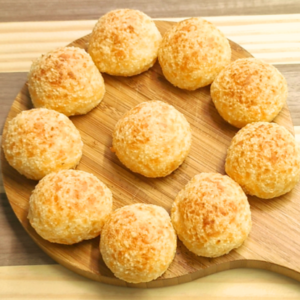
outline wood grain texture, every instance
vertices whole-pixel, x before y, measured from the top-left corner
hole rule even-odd
[[[44,300],[42,299],[81,300],[83,299],[88,300],[104,299],[117,300],[180,300],[184,299],[195,300],[203,299],[208,300],[245,300],[257,299],[280,300],[295,300],[300,298],[300,287],[299,282],[286,277],[265,270],[243,269],[239,269],[226,271],[215,274],[180,285],[162,288],[154,288],[150,290],[138,289],[131,289],[103,284],[89,280],[70,271],[59,265],[53,265],[49,266],[28,266],[0,267],[0,299],[12,299],[16,300],[33,299]]]
[[[1,230],[0,235],[0,266],[34,265],[54,264],[56,262],[45,253],[36,244],[28,235],[15,215],[8,201],[7,195],[4,192],[2,174],[0,171],[0,226]],[[300,144],[300,126],[294,126],[296,141]],[[0,159],[0,170],[2,169]],[[1,135],[0,137],[0,145],[1,143]],[[277,278],[275,274],[273,278]]]
[[[53,264],[56,262],[40,249],[34,241],[30,238],[13,213],[5,193],[0,193],[0,227],[3,232],[0,245],[0,266],[25,265],[30,265]]]
[[[288,87],[288,97],[287,101],[289,109],[291,113],[293,124],[295,126],[300,126],[300,83],[299,85],[300,77],[299,79],[300,71],[300,64],[298,65],[276,65],[276,66],[279,70],[285,77],[287,81]]]
[[[248,51],[255,57],[266,61],[273,64],[283,64],[300,63],[300,41],[298,37],[300,36],[300,14],[295,14],[291,15],[247,16],[204,17],[213,23],[231,40],[240,45]],[[42,54],[61,46],[63,46],[91,32],[96,20],[83,20],[79,21],[34,22],[22,23],[0,23],[0,72],[24,72],[28,71],[31,65],[32,61]],[[175,21],[182,20],[177,18]]]
[[[7,196],[4,191],[2,173],[1,171],[0,176],[0,226],[1,230],[0,237],[1,242],[0,245],[0,266],[27,265],[33,265],[54,264],[56,262],[40,249],[36,243],[30,238],[14,213],[8,200]],[[1,145],[2,136],[0,136],[0,143]],[[1,160],[0,163],[0,170],[1,166]],[[1,283],[0,285],[0,291],[1,289]]]
[[[209,171],[224,173],[224,161],[227,147],[237,130],[223,121],[216,111],[211,101],[208,87],[192,92],[180,90],[170,85],[163,77],[159,66],[157,63],[152,69],[138,76],[127,78],[104,76],[107,92],[101,104],[86,116],[75,116],[72,120],[81,133],[84,144],[84,155],[78,169],[94,173],[112,190],[114,197],[114,209],[130,203],[142,202],[158,204],[170,211],[170,207],[177,193],[188,181],[191,177],[200,172]],[[92,279],[123,286],[156,287],[182,283],[223,270],[244,267],[262,268],[282,273],[300,281],[300,264],[298,264],[300,254],[297,250],[300,246],[297,216],[298,212],[297,198],[299,198],[299,185],[287,195],[268,201],[260,200],[254,197],[250,197],[253,219],[253,229],[248,239],[243,246],[227,255],[214,259],[208,259],[194,256],[179,242],[175,259],[169,269],[160,279],[146,284],[132,285],[116,279],[103,262],[98,250],[99,238],[69,246],[51,244],[39,237],[31,227],[27,221],[28,198],[36,183],[23,177],[9,166],[2,155],[2,165],[4,185],[11,205],[18,218],[28,233],[43,250],[61,264],[78,273]],[[186,116],[191,125],[193,134],[193,143],[190,155],[182,166],[166,178],[156,179],[148,179],[128,171],[109,149],[111,145],[111,133],[116,122],[125,112],[139,103],[152,99],[160,99],[173,105]],[[13,103],[8,119],[13,117],[22,110],[32,108],[26,84]],[[293,127],[288,109],[285,107],[275,121],[283,125],[293,132]],[[231,43],[234,59],[250,55],[238,45]],[[82,38],[72,44],[81,47],[87,47],[88,38]],[[163,33],[171,24],[166,22],[156,22],[159,28]]]
[[[54,261],[39,248],[28,236],[16,217],[7,201],[7,197],[4,193],[3,182],[0,175],[0,217],[1,238],[0,249],[0,266],[34,264],[36,265],[54,263]],[[11,41],[16,44],[16,37],[21,36],[27,42],[18,44],[18,51],[26,55],[26,50],[32,42],[35,45],[30,48],[34,55],[38,56],[40,54],[34,52],[34,47],[41,52],[50,50],[53,45],[54,48],[55,36],[61,38],[61,32],[64,32],[64,40],[60,41],[61,45],[67,44],[73,36],[73,33],[68,36],[68,33],[75,32],[78,38],[83,31],[84,34],[90,32],[95,20],[89,21],[50,22],[10,23],[4,23],[0,24],[0,41],[5,41],[2,38],[3,34],[17,34]],[[281,24],[295,24],[299,18],[298,14],[289,16],[279,15],[271,15],[267,16],[215,17],[209,19],[226,30],[231,27],[230,31],[243,39],[243,32],[249,33],[248,26],[260,25],[261,33],[267,35],[272,33],[264,29],[265,24],[269,27],[273,25],[278,27]],[[26,80],[27,73],[23,72],[17,72],[11,73],[0,73],[0,132],[2,132],[5,119],[15,97]],[[300,64],[293,64],[289,65],[276,65],[283,74],[287,80],[289,88],[288,104],[291,113],[293,124],[296,125],[295,131],[297,139],[300,143],[300,125],[299,84]],[[15,55],[16,60],[9,60],[8,65],[14,64],[19,67],[18,64],[23,57],[18,57],[18,52]],[[0,49],[0,58],[8,44],[3,43]],[[51,40],[42,42],[37,39],[43,37],[46,35]],[[285,43],[281,43],[282,49],[286,52],[287,46]],[[270,49],[277,44],[269,42]],[[48,48],[42,49],[44,43]],[[42,34],[34,35],[34,32]],[[14,51],[11,45],[10,47],[11,51]],[[22,69],[27,71],[28,67]],[[276,33],[273,38],[276,40]],[[290,28],[287,28],[288,32],[290,32]],[[32,62],[28,60],[28,65]],[[300,28],[295,26],[296,29]]]
[[[24,84],[25,81],[26,83],[27,77],[27,73],[0,73],[0,91],[1,89],[0,98],[0,129],[1,135],[3,130],[4,121],[6,118],[11,106],[13,101]]]
[[[27,78],[27,73],[23,72],[15,72],[11,73],[0,73],[0,108],[1,106],[0,115],[0,132],[2,133],[4,123],[9,110],[16,96],[23,85]],[[287,80],[288,88],[289,93],[288,94],[287,104],[289,108],[292,120],[294,126],[300,126],[300,104],[299,100],[300,90],[299,80],[300,68],[300,64],[290,64],[286,65],[276,65],[276,66]]]
[[[47,1],[33,0],[0,0],[0,22],[25,21],[62,20],[73,20],[96,19],[101,15],[113,9],[120,8],[129,8],[141,10],[153,17],[167,17],[205,16],[240,15],[257,15],[280,14],[291,14],[300,12],[300,2],[297,0],[277,0],[259,1],[255,0],[239,1],[213,0],[189,0],[185,1],[175,0],[166,0],[164,1],[154,0],[150,2],[147,0],[128,0],[124,2],[120,0],[108,1],[87,0],[83,1],[66,0],[62,1],[58,0]]]

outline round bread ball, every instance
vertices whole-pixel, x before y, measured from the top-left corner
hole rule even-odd
[[[31,225],[42,238],[51,242],[70,245],[85,240],[91,239],[99,235],[105,222],[112,211],[112,192],[99,179],[92,174],[83,171],[73,170],[63,170],[58,172],[54,172],[44,177],[37,185],[32,193],[29,202],[29,207],[28,218]]]
[[[177,238],[169,216],[165,209],[159,206],[139,203],[125,206],[113,212],[104,226],[101,234],[100,245],[100,251],[105,263],[115,276],[122,280],[133,283],[149,282],[161,276],[167,269],[173,260],[176,252]]]
[[[55,111],[42,108],[38,108],[21,112],[9,122],[4,134],[2,146],[6,158],[9,164],[20,173],[30,179],[39,180],[49,173],[58,171],[64,169],[70,169],[76,167],[82,156],[82,151],[83,145],[80,134],[72,122],[66,116]]]
[[[239,59],[229,65],[220,72],[211,86],[211,96],[216,108],[221,116],[229,123],[234,126],[240,128],[249,123],[263,121],[270,122],[278,115],[285,103],[287,98],[287,84],[285,79],[281,73],[273,66],[269,64],[254,58],[246,58],[244,59]]]
[[[231,57],[231,49],[228,41],[224,35],[214,25],[207,21],[200,18],[191,18],[180,22],[175,25],[168,31],[165,34],[158,52],[158,59],[164,75],[168,81],[178,88],[189,90],[194,90],[209,85],[214,80],[216,76],[226,65],[230,63]]]
[[[124,76],[131,76],[139,74],[147,70],[155,64],[157,57],[157,53],[161,40],[161,35],[152,19],[145,14],[137,10],[125,9],[120,9],[109,12],[100,18],[94,28],[90,38],[88,51],[100,71],[111,75]]]
[[[240,247],[247,237],[251,229],[252,225],[250,207],[245,194],[239,185],[227,176],[215,173],[202,173],[193,177],[184,188],[178,194],[173,204],[171,213],[172,223],[179,238],[190,251],[197,255],[207,257],[218,257],[228,253],[233,249]]]
[[[63,47],[50,52],[33,62],[28,77],[28,87],[33,105],[37,108],[42,107],[55,110],[68,116],[85,114],[97,106],[103,98],[105,93],[105,88],[103,78],[99,71],[93,62],[89,54],[82,49],[75,47]]]
[[[132,171],[143,175],[147,177],[163,177],[168,175],[180,166],[188,155],[191,145],[191,131],[190,126],[185,117],[171,105],[160,101],[149,101],[140,104],[125,114],[116,124],[113,134],[113,145],[112,150],[123,164]]]
[[[280,196],[292,190],[300,178],[300,149],[291,133],[282,126],[274,123],[260,122],[248,124],[235,135],[228,149],[225,166],[226,173],[242,187],[246,194],[253,195],[261,198],[268,199]]]

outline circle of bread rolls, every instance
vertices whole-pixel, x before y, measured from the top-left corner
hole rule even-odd
[[[149,282],[161,276],[167,269],[173,260],[176,252],[177,238],[169,216],[166,210],[159,206],[140,203],[125,206],[113,212],[104,226],[101,234],[100,245],[100,251],[104,261],[107,266],[114,274],[118,278],[131,283]]]
[[[289,192],[296,184],[299,180],[300,176],[300,149],[291,133],[282,126],[274,123],[262,122],[256,122],[245,126],[235,135],[228,149],[225,166],[226,173],[242,187],[246,194],[252,195],[266,199],[277,197]]]
[[[105,87],[103,78],[99,71],[93,62],[89,54],[82,49],[75,47],[61,47],[42,56],[33,62],[28,77],[28,87],[33,105],[37,108],[42,107],[55,110],[68,116],[85,114],[97,106],[103,98],[105,93]]]
[[[109,12],[99,19],[92,32],[89,43],[88,51],[100,71],[111,75],[124,76],[131,76],[139,74],[147,70],[154,65],[157,59],[157,53],[161,40],[161,35],[153,20],[145,14],[137,10],[127,9],[117,9]]]
[[[270,122],[278,115],[285,103],[287,98],[287,84],[285,79],[281,73],[273,66],[267,63],[254,58],[246,58],[236,60],[222,70],[217,76],[211,86],[211,96],[216,108],[221,116],[229,123],[234,126],[240,128],[249,123],[263,121]]]
[[[179,238],[190,251],[197,255],[207,257],[217,257],[226,254],[235,248],[238,248],[246,239],[252,227],[250,207],[245,194],[239,185],[229,177],[216,173],[202,173],[193,177],[183,189],[178,194],[172,206],[171,217],[174,228]]]
[[[2,145],[7,162],[20,173],[30,179],[39,180],[49,173],[65,169],[70,169],[76,167],[81,158],[83,145],[80,134],[72,122],[65,115],[49,109],[41,108],[23,111],[9,121],[3,137],[3,141]]]
[[[105,222],[112,211],[112,194],[105,184],[92,174],[83,171],[73,170],[63,170],[58,172],[54,172],[44,177],[37,185],[31,195],[29,202],[29,207],[28,218],[31,225],[41,237],[51,242],[70,245],[85,240],[91,239],[99,235]]]
[[[148,101],[138,105],[126,113],[117,123],[113,132],[113,145],[112,150],[123,164],[132,171],[143,175],[147,177],[163,177],[168,175],[180,166],[188,155],[191,145],[191,131],[190,126],[183,114],[178,111],[172,106],[161,101]]]
[[[193,90],[209,85],[214,80],[216,76],[226,65],[230,63],[231,57],[231,49],[228,41],[224,35],[211,23],[200,18],[191,18],[182,21],[176,24],[164,34],[162,42],[158,52],[158,59],[164,75],[169,82],[182,89]]]

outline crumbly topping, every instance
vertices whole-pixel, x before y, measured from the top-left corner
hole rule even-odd
[[[176,24],[168,31],[165,34],[158,52],[158,57],[163,73],[167,80],[176,86],[183,89],[192,90],[208,85],[214,80],[216,76],[226,65],[230,63],[231,55],[231,49],[228,41],[224,35],[214,25],[207,21],[200,18],[190,18]]]
[[[117,278],[134,283],[147,282],[156,279],[166,271],[175,256],[177,240],[169,215],[163,208],[158,206],[138,203],[140,204],[129,205],[117,210],[113,213],[105,224],[101,233],[100,250],[104,261]]]
[[[143,13],[137,10],[125,9],[121,9],[112,11],[101,17],[94,28],[89,42],[89,46],[88,50],[98,69],[102,72],[113,75],[124,76],[133,76],[141,73],[153,66],[157,58],[157,53],[161,40],[161,35],[152,19]]]
[[[228,122],[236,127],[240,128],[249,123],[263,121],[272,121],[282,109],[286,101],[287,95],[287,84],[285,79],[281,73],[273,66],[257,59],[251,58],[239,59],[229,65],[220,72],[211,86],[211,97],[220,115]]]
[[[169,174],[182,164],[189,152],[191,144],[191,131],[190,126],[185,117],[171,105],[160,101],[148,101],[140,104],[125,114],[116,124],[113,134],[113,150],[124,165],[134,172],[139,173],[147,177],[163,177]]]
[[[91,239],[99,235],[105,222],[112,210],[112,192],[99,179],[92,174],[83,171],[67,170],[52,173],[44,177],[35,188],[29,200],[29,209],[28,218],[32,226],[40,236],[51,242],[65,244],[73,244],[84,240]]]
[[[19,114],[8,123],[7,130],[3,139],[3,148],[5,156],[10,165],[16,169],[20,173],[31,179],[38,180],[50,173],[64,169],[68,169],[76,167],[81,158],[83,145],[80,134],[74,125],[66,116],[55,111],[42,108],[24,111]]]
[[[239,247],[247,237],[252,227],[250,207],[246,196],[237,183],[227,176],[215,173],[202,173],[193,177],[183,190],[180,191],[173,204],[171,215],[173,225],[179,238],[189,250],[198,255],[208,257],[217,257],[226,254],[233,249]]]
[[[74,115],[85,114],[98,105],[104,96],[105,90],[104,82],[102,76],[93,62],[89,54],[82,49],[75,47],[62,47],[43,55],[32,64],[28,77],[28,85],[30,96],[35,107],[42,107],[55,110],[69,116]]]
[[[237,133],[232,140],[230,147],[228,148],[225,167],[227,174],[241,186],[247,194],[254,195],[261,198],[274,198],[289,192],[296,184],[300,178],[300,149],[291,133],[287,131],[284,127],[274,123],[260,122],[248,124]]]

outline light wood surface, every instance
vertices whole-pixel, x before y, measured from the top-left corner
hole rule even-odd
[[[300,63],[300,14],[293,15],[248,16],[241,16],[207,17],[206,19],[213,23],[231,40],[242,46],[255,57],[264,60],[273,64],[283,64]],[[27,72],[33,60],[42,54],[60,46],[64,46],[72,41],[77,39],[90,33],[97,20],[63,21],[41,22],[15,23],[0,23],[0,72]],[[182,20],[182,18],[171,19],[177,21]]]
[[[218,299],[225,300],[259,299],[278,300],[294,300],[299,299],[300,291],[300,287],[299,283],[287,277],[263,270],[245,269],[241,269],[226,271],[195,280],[191,282],[171,287],[148,289],[131,289],[122,287],[112,286],[91,281],[70,271],[59,265],[54,265],[50,266],[24,266],[4,267],[0,268],[0,295],[1,299],[12,299],[16,300],[31,299],[55,299],[70,300],[79,299],[92,300],[99,299],[112,300],[116,299],[129,300],[177,300],[188,299],[199,300],[197,299],[214,300]]]
[[[299,0],[270,0],[266,1],[250,0],[187,0],[183,1],[177,0],[168,1],[154,0],[150,2],[147,0],[141,0],[137,1],[131,0],[116,0],[112,1],[106,0],[99,2],[99,0],[87,0],[83,1],[73,0],[66,0],[62,1],[58,0],[43,1],[39,0],[0,0],[0,21],[5,22],[18,21],[16,22],[33,21],[58,20],[77,20],[96,19],[108,11],[119,8],[127,8],[138,9],[144,12],[153,18],[197,16],[221,16],[226,15],[230,16],[237,15],[265,15],[285,13],[288,14],[300,13]]]
[[[63,46],[78,38],[90,33],[96,20],[82,20],[76,21],[19,22],[0,23],[0,88],[2,92],[0,95],[0,105],[2,108],[0,111],[0,129],[2,130],[3,124],[12,102],[18,92],[26,79],[26,73],[29,69],[31,64],[34,59],[56,47]],[[276,65],[287,79],[289,87],[288,105],[292,108],[291,110],[294,126],[300,125],[300,108],[297,101],[298,85],[298,75],[300,71],[300,40],[296,37],[300,36],[300,14],[294,14],[292,15],[243,16],[233,16],[207,17],[208,20],[212,22],[222,30],[230,39],[243,47],[257,57]],[[177,21],[182,20],[182,18],[174,18],[173,21]],[[18,38],[21,37],[22,43]]]
[[[138,76],[126,78],[104,75],[106,86],[106,95],[98,107],[88,114],[71,118],[81,133],[84,144],[84,154],[78,168],[93,173],[112,190],[114,198],[114,208],[138,202],[150,203],[160,205],[169,211],[173,201],[181,188],[196,174],[207,171],[224,173],[224,159],[231,140],[238,130],[225,122],[219,115],[212,104],[208,87],[192,92],[184,91],[174,87],[165,80],[161,72],[160,66],[157,62],[150,70]],[[269,201],[263,201],[254,197],[249,197],[252,211],[253,227],[251,234],[243,246],[227,255],[214,259],[198,258],[190,252],[179,242],[175,259],[165,274],[157,280],[139,285],[129,284],[115,278],[103,262],[99,250],[99,238],[84,242],[71,246],[52,244],[39,237],[28,223],[27,217],[29,196],[36,183],[23,177],[10,167],[2,155],[2,166],[4,186],[11,205],[19,220],[29,234],[42,249],[58,262],[70,269],[89,278],[114,285],[140,287],[159,287],[184,283],[223,270],[244,267],[262,268],[282,273],[300,281],[300,252],[296,250],[300,247],[300,230],[297,219],[299,213],[297,201],[300,195],[299,186],[286,195]],[[189,156],[181,167],[166,178],[158,179],[148,179],[128,171],[109,149],[111,145],[111,136],[115,123],[127,111],[139,103],[157,98],[173,105],[186,116],[192,128],[193,140],[192,148]],[[24,109],[32,108],[26,84],[12,105],[7,121]],[[275,121],[293,132],[293,124],[288,110],[285,106]],[[250,57],[249,53],[235,43],[231,43],[232,51],[232,60],[243,57]],[[88,36],[71,44],[86,49],[88,42]],[[157,20],[158,28],[164,33],[171,23]],[[283,224],[283,216],[290,221]]]

